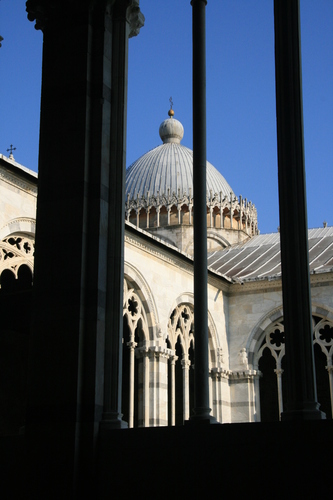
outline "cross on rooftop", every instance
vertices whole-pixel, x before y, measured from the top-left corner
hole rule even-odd
[[[9,158],[13,157],[13,151],[16,150],[16,147],[13,147],[12,143],[9,148],[8,147],[7,152],[11,153],[10,154],[9,156],[11,157]]]

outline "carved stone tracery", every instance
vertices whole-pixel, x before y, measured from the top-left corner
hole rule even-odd
[[[12,235],[0,241],[0,274],[6,269],[10,269],[14,274],[16,279],[19,267],[23,264],[27,265],[33,271],[33,261],[35,244],[34,239],[25,235]]]

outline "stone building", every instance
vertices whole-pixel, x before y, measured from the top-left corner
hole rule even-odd
[[[317,361],[318,399],[327,415],[331,417],[332,305],[332,228],[310,230],[307,240],[299,50],[299,0],[274,1],[278,164],[281,235],[259,235],[255,207],[235,194],[213,168],[205,203],[204,188],[196,200],[189,181],[180,176],[188,170],[189,158],[179,143],[181,126],[171,119],[162,126],[161,158],[173,150],[167,163],[174,170],[172,176],[153,186],[136,180],[126,200],[125,189],[128,38],[138,34],[145,21],[137,0],[73,0],[66,2],[27,0],[28,19],[43,31],[43,54],[36,232],[34,226],[36,176],[9,158],[1,157],[1,285],[0,390],[2,417],[16,399],[15,417],[6,419],[13,425],[1,440],[2,493],[21,498],[109,498],[121,491],[123,498],[168,496],[221,495],[221,490],[229,492],[236,498],[277,498],[316,497],[318,490],[331,492],[330,480],[323,477],[323,466],[331,464],[332,424],[318,408],[312,359],[312,332]],[[191,233],[197,203],[200,207],[196,220],[204,221],[206,203],[208,226],[208,335],[202,335],[206,322],[196,334],[193,322],[193,266],[207,272],[199,258],[192,259]],[[205,0],[192,0],[193,24],[193,96],[201,115],[205,117]],[[194,166],[203,158],[205,139],[193,124]],[[195,417],[183,426],[193,406],[193,374],[196,398]],[[216,419],[226,425],[214,425],[207,412],[208,396]],[[284,280],[282,311],[279,240]],[[208,351],[210,373],[199,363]],[[288,401],[280,422],[276,422],[283,406],[285,387]],[[195,231],[196,248],[206,249],[205,235],[199,242]],[[308,278],[308,242],[310,250],[311,284]],[[196,312],[200,293],[195,279]],[[137,178],[148,179],[146,170]],[[149,152],[142,162],[145,170]],[[139,428],[119,430],[129,425]],[[166,173],[167,165],[157,167]]]
[[[179,425],[189,418],[193,404],[193,386],[195,339],[193,311],[193,222],[195,215],[195,196],[193,192],[192,151],[182,145],[183,127],[170,109],[169,116],[160,126],[161,145],[143,155],[127,169],[126,182],[124,274],[122,360],[122,418],[131,427],[168,426]],[[214,416],[220,423],[252,422],[278,420],[283,408],[284,384],[284,326],[282,301],[279,233],[259,234],[256,207],[245,198],[237,197],[227,182],[214,166],[207,162],[207,217],[210,404]],[[33,281],[33,264],[37,185],[37,175],[15,162],[14,158],[0,155],[0,249],[1,294],[30,287]],[[318,399],[328,418],[332,417],[333,391],[333,227],[309,229],[310,271]]]

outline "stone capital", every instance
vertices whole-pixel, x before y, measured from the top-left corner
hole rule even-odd
[[[191,361],[188,359],[182,359],[181,362],[182,368],[185,369],[189,369],[189,368],[191,365]]]
[[[126,17],[130,27],[129,34],[129,38],[136,36],[139,34],[141,28],[144,26],[145,18],[141,11],[140,10],[139,5],[139,1],[137,0],[132,0],[127,10]]]
[[[67,20],[74,20],[80,17],[82,13],[87,12],[92,9],[105,9],[112,6],[116,0],[26,0],[26,8],[27,16],[29,21],[35,22],[35,30],[43,30],[49,21],[54,21],[59,22],[60,26]]]
[[[133,341],[128,341],[126,345],[132,350],[134,350],[137,345],[137,343]]]
[[[174,366],[177,360],[178,360],[178,356],[174,355],[171,355],[170,358],[170,364]]]
[[[145,345],[144,347],[140,347],[135,350],[135,354],[137,359],[142,358],[148,357],[148,352],[149,352],[147,347]]]
[[[170,355],[170,349],[165,348],[160,346],[152,346],[148,348],[149,353],[149,357],[152,358],[164,358],[169,359]]]

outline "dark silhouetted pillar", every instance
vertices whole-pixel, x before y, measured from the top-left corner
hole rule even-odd
[[[101,424],[102,431],[114,428],[128,427],[128,423],[122,422],[121,405],[122,344],[123,330],[123,299],[124,263],[125,196],[126,146],[127,91],[128,65],[128,38],[136,35],[143,24],[144,18],[135,2],[120,2],[116,3],[113,10],[112,33],[111,109],[110,160],[108,233],[106,311],[105,361],[104,368],[104,399],[103,418]],[[120,332],[116,336],[115,332]]]
[[[316,392],[313,355],[308,243],[308,235],[303,142],[302,91],[301,84],[299,0],[275,0],[274,5],[275,35],[276,99],[277,123],[278,162],[280,227],[283,300],[286,350],[286,368],[283,376],[286,387],[286,402],[285,409],[282,413],[282,420],[320,419],[323,415],[316,400]]]
[[[125,139],[127,40],[114,14],[121,6],[129,16],[126,21],[135,23],[138,17],[137,1],[73,0],[69,2],[30,0],[27,4],[28,18],[36,21],[36,28],[43,29],[43,56],[38,189],[34,286],[34,307],[30,349],[29,394],[26,431],[31,467],[32,488],[37,499],[42,492],[58,498],[92,496],[97,437],[103,413],[112,414],[120,427],[120,387],[119,350],[122,333],[123,250],[124,200],[123,179],[125,164]]]
[[[195,203],[194,208],[194,311],[195,333],[195,390],[194,415],[190,417],[190,421],[199,421],[216,422],[215,418],[210,415],[209,400],[208,336],[208,309],[207,286],[208,279],[207,264],[207,213],[206,190],[206,45],[205,18],[206,0],[192,0],[192,29],[193,51],[193,174],[194,196]]]

